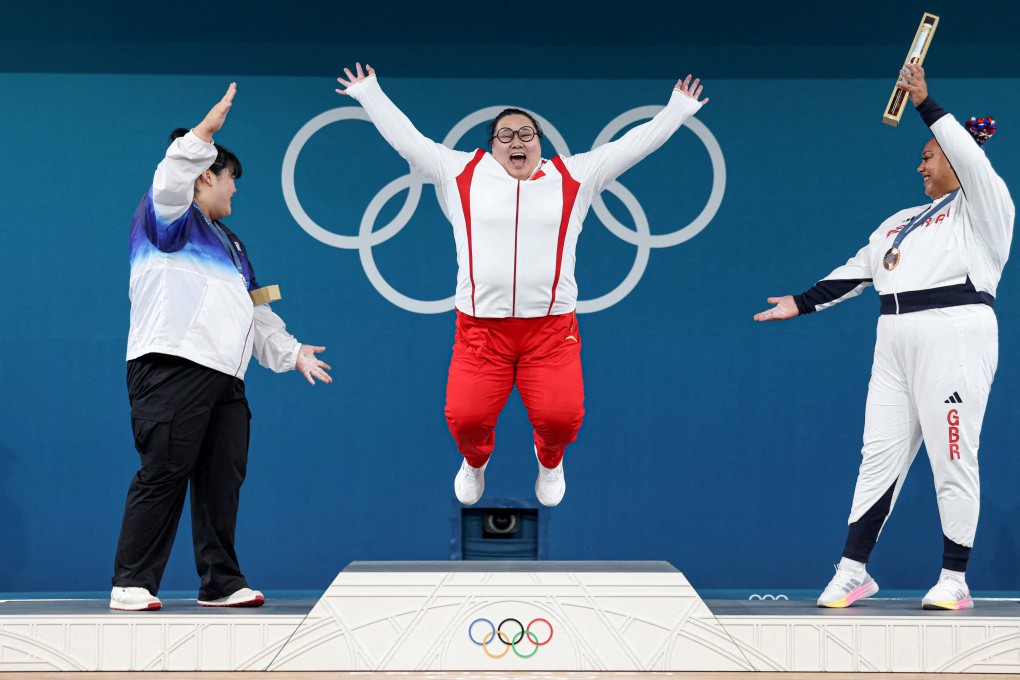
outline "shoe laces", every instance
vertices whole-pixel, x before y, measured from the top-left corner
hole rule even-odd
[[[965,582],[961,582],[958,578],[947,574],[941,574],[936,587],[943,586],[943,584],[953,592],[954,596],[960,599],[966,596],[969,590]]]
[[[545,481],[552,483],[558,482],[562,474],[562,468],[558,466],[555,468],[546,468],[541,465],[541,474]]]
[[[858,571],[848,568],[841,568],[840,564],[835,564],[836,576],[834,580],[841,588],[851,590],[863,584],[866,579],[864,570]]]

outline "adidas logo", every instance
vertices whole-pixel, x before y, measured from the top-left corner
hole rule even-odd
[[[955,404],[962,403],[962,399],[958,393],[959,392],[955,392],[948,399],[943,402],[948,404],[951,403]]]

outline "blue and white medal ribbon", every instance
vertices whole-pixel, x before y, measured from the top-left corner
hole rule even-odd
[[[885,254],[883,258],[883,265],[886,270],[891,271],[897,267],[901,258],[901,253],[899,247],[903,240],[915,229],[923,224],[929,217],[938,212],[956,197],[959,190],[957,189],[944,198],[941,202],[926,213],[919,217],[912,219],[908,225],[901,229],[892,246]]]

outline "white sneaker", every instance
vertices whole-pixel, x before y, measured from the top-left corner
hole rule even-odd
[[[836,564],[836,573],[816,602],[818,607],[845,608],[857,601],[872,596],[880,590],[876,581],[863,569],[852,569]]]
[[[157,610],[161,609],[161,601],[146,589],[141,587],[114,587],[111,592],[110,610],[134,611]]]
[[[539,459],[538,466],[538,475],[535,486],[536,496],[540,503],[548,507],[555,507],[560,503],[565,493],[565,482],[562,458],[560,462],[555,468],[545,468]],[[538,459],[537,446],[535,450],[536,459]]]
[[[228,596],[214,600],[197,600],[198,605],[208,607],[257,607],[262,606],[265,602],[264,595],[259,591],[245,587]]]
[[[927,592],[922,601],[922,608],[930,610],[952,610],[969,609],[973,607],[973,601],[970,596],[969,589],[962,575],[956,576],[960,572],[948,573],[944,568],[938,582]]]
[[[478,502],[483,493],[485,484],[484,473],[488,463],[479,468],[470,467],[465,458],[455,478],[455,493],[457,498],[463,505],[470,506]]]

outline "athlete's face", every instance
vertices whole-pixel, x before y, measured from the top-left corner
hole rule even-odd
[[[921,162],[917,169],[923,178],[924,191],[929,198],[938,198],[960,187],[953,169],[936,140],[932,139],[924,147],[921,158]]]
[[[530,141],[522,142],[520,138],[520,129],[525,128],[534,131],[534,123],[526,116],[519,114],[510,114],[498,120],[495,128],[498,133],[505,128],[509,129],[513,135],[509,142],[502,141],[498,138],[492,138],[492,155],[506,170],[514,179],[523,180],[528,179],[537,167],[541,159],[541,143],[537,133]]]
[[[218,175],[209,170],[205,171],[197,180],[196,201],[209,218],[213,220],[220,220],[230,215],[232,210],[232,198],[236,191],[235,180],[232,173],[228,168],[224,168]]]

